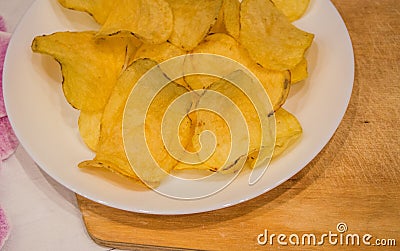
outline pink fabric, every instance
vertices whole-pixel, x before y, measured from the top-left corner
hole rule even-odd
[[[7,31],[5,21],[3,18],[3,17],[0,16],[0,31],[5,32]]]
[[[9,34],[4,32],[0,32],[0,118],[6,116],[6,112],[5,110],[3,96],[2,83],[2,79],[3,69],[4,59],[8,45],[10,37],[10,35]],[[1,18],[0,20],[0,29],[1,27]]]
[[[10,38],[10,34],[6,32],[6,27],[4,19],[0,15],[0,168],[1,166],[1,162],[9,157],[15,150],[18,145],[18,141],[12,129],[5,110],[3,95],[3,90],[2,81],[4,60],[6,52]],[[7,220],[4,210],[0,206],[0,251],[7,240],[10,233],[10,226]]]
[[[2,248],[4,244],[8,237],[10,230],[10,226],[8,222],[4,211],[0,208],[0,249]]]
[[[4,32],[5,28],[4,20],[0,16],[0,161],[7,159],[11,155],[13,154],[15,150],[18,145],[18,141],[12,129],[7,116],[4,104],[3,93],[2,79],[4,60],[9,41],[10,37],[9,33]]]
[[[1,118],[0,119],[0,157],[3,161],[9,157],[13,154],[19,143],[13,131],[9,122],[8,118],[6,116]]]

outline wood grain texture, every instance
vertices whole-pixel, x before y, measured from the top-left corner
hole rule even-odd
[[[93,239],[101,245],[126,249],[174,249],[178,248],[212,250],[248,250],[252,249],[267,250],[336,250],[341,247],[350,250],[398,250],[400,243],[400,129],[399,125],[400,117],[400,0],[333,0],[348,28],[353,43],[356,63],[354,88],[349,107],[340,126],[331,140],[318,156],[298,174],[275,189],[248,202],[229,208],[201,214],[178,216],[159,216],[131,213],[110,208],[77,196],[87,230]],[[293,233],[300,236],[305,233],[313,233],[318,236],[329,231],[336,232],[336,225],[340,222],[345,222],[348,227],[347,233],[369,234],[373,236],[372,243],[377,238],[387,238],[396,239],[397,247],[377,247],[328,245],[318,246],[290,246],[284,247],[277,244],[261,246],[257,244],[257,236],[267,229],[271,233],[289,235]]]

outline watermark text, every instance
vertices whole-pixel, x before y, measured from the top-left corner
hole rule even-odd
[[[376,238],[372,235],[368,233],[362,234],[356,233],[352,233],[348,232],[347,224],[342,222],[337,224],[336,231],[329,231],[325,233],[319,234],[310,233],[298,234],[269,233],[267,229],[262,233],[257,236],[257,243],[263,246],[268,244],[272,246],[275,245],[286,246],[290,245],[297,246],[303,245],[314,246],[330,245],[334,246],[338,245],[345,246],[380,246],[385,247],[396,246],[396,239],[392,238]]]

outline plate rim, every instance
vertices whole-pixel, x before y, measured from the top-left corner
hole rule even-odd
[[[159,210],[147,210],[133,209],[126,206],[116,205],[108,201],[104,201],[100,198],[93,195],[82,193],[70,184],[66,184],[63,180],[46,167],[46,165],[34,154],[27,143],[23,139],[19,130],[19,125],[16,125],[11,111],[9,118],[11,124],[14,129],[15,133],[24,149],[26,150],[29,155],[38,165],[45,172],[52,178],[70,190],[88,199],[104,205],[123,210],[140,213],[162,215],[176,215],[200,213],[229,207],[255,198],[275,188],[289,179],[304,168],[307,164],[315,158],[328,143],[333,136],[340,124],[347,110],[350,100],[353,88],[355,75],[354,66],[354,51],[349,33],[341,15],[331,1],[327,0],[326,1],[334,10],[345,30],[348,44],[346,44],[352,52],[349,59],[352,66],[351,73],[351,78],[352,80],[349,87],[349,91],[346,96],[345,107],[341,112],[339,116],[340,117],[333,126],[335,129],[331,131],[329,135],[325,135],[324,143],[320,149],[314,149],[313,154],[309,155],[298,167],[293,169],[292,172],[282,179],[277,180],[274,184],[249,196],[239,199],[234,202],[225,204],[221,206],[207,207],[197,210],[176,211],[172,210],[167,211]],[[12,55],[12,48],[18,43],[15,41],[16,37],[15,35],[19,30],[25,20],[27,15],[40,0],[36,0],[31,5],[20,21],[11,38],[9,44],[9,49],[6,54],[4,62],[3,81],[3,85],[4,99],[7,112],[13,109],[9,107],[10,103],[8,99],[8,89],[10,85],[8,81],[10,77],[9,62]],[[315,1],[311,1],[310,4],[315,4]]]

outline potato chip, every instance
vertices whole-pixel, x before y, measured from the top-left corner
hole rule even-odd
[[[134,57],[136,59],[143,59],[147,58],[155,61],[158,63],[160,63],[169,59],[186,54],[187,53],[183,50],[168,42],[163,43],[155,45],[149,44],[143,44],[137,51]],[[183,86],[188,89],[190,89],[190,88],[183,78],[182,78],[175,80],[175,84],[176,83]]]
[[[137,181],[137,178],[134,173],[132,174],[128,169],[126,170],[122,168],[119,167],[116,163],[116,159],[113,159],[114,163],[106,160],[100,160],[94,159],[92,160],[87,160],[83,161],[78,164],[78,167],[83,169],[86,168],[88,169],[95,168],[93,169],[100,168],[104,169],[121,176]]]
[[[192,140],[188,146],[188,150],[192,152],[198,152],[201,148],[199,136],[203,131],[208,130],[215,134],[217,142],[217,146],[211,157],[204,162],[197,164],[190,164],[180,163],[174,168],[177,170],[190,169],[209,170],[214,172],[218,171],[219,168],[223,166],[228,157],[230,151],[231,135],[229,132],[229,128],[225,121],[217,114],[211,111],[201,110],[192,113],[191,117],[196,116],[196,123],[195,130]],[[202,146],[207,147],[212,147],[211,143],[204,140]],[[202,158],[198,155],[198,162]]]
[[[98,33],[98,36],[109,36],[121,33],[120,35],[124,36],[131,33],[144,42],[152,44],[157,44],[165,42],[170,37],[173,26],[173,17],[171,9],[166,1],[162,0],[120,0],[118,4],[113,8],[104,24]]]
[[[308,7],[310,0],[271,0],[278,9],[282,11],[285,16],[287,16],[290,21],[294,21],[298,19],[304,14]]]
[[[60,63],[63,76],[63,88],[64,94],[67,100],[74,108],[87,111],[101,111],[106,104],[118,77],[131,56],[127,53],[135,50],[131,47],[135,47],[130,39],[122,38],[109,40],[101,39],[95,39],[95,32],[58,32],[53,34],[40,36],[36,37],[31,45],[33,51],[49,55],[53,57]]]
[[[224,15],[223,20],[224,18],[224,23],[227,33],[236,39],[239,37],[240,25],[240,17],[239,19],[240,13],[240,2],[237,0],[224,0],[223,7]]]
[[[79,116],[78,123],[79,130],[81,137],[86,145],[93,151],[96,152],[97,150],[97,146],[99,141],[100,133],[100,127],[102,115],[102,111],[100,112],[93,112],[81,111]]]
[[[203,131],[211,131],[216,137],[216,144],[215,151],[207,160],[200,164],[192,165],[180,164],[175,167],[179,170],[186,169],[207,169],[216,172],[228,173],[237,171],[246,160],[248,154],[259,151],[260,147],[273,149],[274,139],[267,140],[265,146],[261,142],[262,138],[261,123],[252,100],[235,85],[222,79],[217,82],[212,84],[205,92],[215,91],[230,99],[243,115],[247,126],[247,131],[249,134],[249,144],[247,148],[241,152],[235,152],[235,149],[232,149],[232,137],[242,137],[238,135],[231,135],[232,124],[227,125],[227,117],[233,115],[233,110],[226,106],[220,109],[225,111],[221,116],[211,111],[204,110],[200,110],[193,112],[196,116],[195,129],[192,140],[192,145],[188,148],[195,152],[199,151],[203,147],[211,147],[209,141],[201,142],[199,136]],[[226,163],[230,154],[235,157]],[[203,160],[205,156],[200,156],[199,159]],[[233,118],[233,121],[238,121],[238,118]],[[244,138],[242,144],[246,144]],[[201,98],[200,99],[204,98],[204,94]]]
[[[288,70],[293,68],[301,61],[304,56],[305,51],[309,48],[312,42],[314,35],[301,30],[292,25],[289,21],[270,1],[264,0],[245,0],[241,3],[240,18],[240,35],[239,39],[241,44],[246,48],[253,59],[267,69],[278,70]]]
[[[291,84],[294,84],[306,79],[308,76],[307,61],[304,57],[303,60],[297,65],[292,69],[290,70],[291,76]]]
[[[100,139],[96,155],[94,160],[82,162],[79,167],[95,166],[107,168],[117,173],[136,179],[138,178],[136,174],[132,169],[126,155],[123,142],[122,127],[122,122],[125,105],[131,90],[136,83],[143,74],[156,65],[156,62],[148,59],[139,59],[132,63],[120,77],[110,97],[110,100],[105,108],[101,123]],[[153,101],[147,113],[145,130],[148,146],[155,160],[167,171],[171,170],[178,162],[172,157],[171,157],[164,147],[161,135],[161,122],[165,111],[170,103],[178,96],[186,92],[185,88],[181,87],[174,83],[171,83],[158,94]],[[182,139],[188,143],[190,138],[189,136],[192,132],[190,129],[191,123],[189,118],[185,118],[182,124]],[[151,182],[156,182],[158,177],[151,178],[151,174],[147,177]],[[145,166],[141,166],[138,168],[145,168]]]
[[[86,161],[78,165],[81,167],[85,167],[89,166],[98,167],[102,166],[115,172],[132,178],[138,178],[132,170],[126,157],[124,149],[122,134],[122,121],[125,104],[131,90],[141,76],[157,64],[153,61],[149,60],[139,60],[132,63],[123,73],[118,80],[111,94],[108,102],[105,108],[101,121],[100,137],[95,158],[91,161]]]
[[[300,124],[296,117],[281,107],[280,109],[275,112],[276,130],[274,150],[272,156],[274,158],[281,154],[288,148],[294,144],[302,135],[302,129]],[[255,150],[255,152],[250,153],[247,159],[247,162],[250,167],[253,168],[255,167],[255,161],[259,152]]]
[[[239,158],[246,158],[248,153],[259,149],[261,138],[261,125],[252,102],[242,91],[232,84],[224,80],[218,82],[211,85],[209,89],[215,91],[219,92],[232,100],[242,113],[246,121],[250,138],[250,145],[248,151],[243,153]],[[225,153],[231,146],[230,135],[226,133],[230,131],[226,129],[216,132],[217,137],[220,137],[224,140],[218,142],[217,149],[220,148],[224,154],[218,154],[218,152],[203,164],[210,166],[210,169],[215,169],[223,166],[225,159]],[[199,113],[197,116],[197,125],[202,125],[195,128],[195,136],[204,130],[217,130],[221,127],[216,123],[209,119],[208,115],[204,113]],[[233,163],[226,163],[225,168],[229,168],[233,171],[236,171],[235,163],[239,163],[237,158]],[[198,146],[198,140],[196,140],[194,146]],[[237,135],[233,135],[233,137],[237,137]]]
[[[206,37],[203,42],[192,51],[194,53],[209,53],[224,56],[234,60],[248,68],[260,81],[268,94],[275,110],[279,108],[285,101],[289,91],[290,75],[288,71],[276,71],[268,70],[257,64],[251,59],[247,52],[235,39],[228,35],[221,33],[216,33]],[[202,76],[198,76],[185,76],[185,82],[193,89],[201,89],[208,88],[212,83],[216,81],[216,77]],[[215,67],[224,67],[216,65]]]
[[[302,134],[302,128],[299,122],[296,117],[284,109],[282,108],[275,112],[276,126],[276,138],[275,147],[273,155],[275,157],[281,154],[298,140]]]
[[[100,24],[104,24],[110,13],[114,7],[114,5],[119,1],[101,0],[58,0],[58,1],[63,7],[74,10],[86,12],[92,16],[95,20],[96,22]]]
[[[146,58],[151,59],[157,62],[158,63],[160,63],[171,58],[179,56],[186,54],[187,53],[183,50],[168,42],[163,42],[165,43],[155,45],[149,44],[144,44],[140,47],[138,49],[135,54],[134,59],[144,59]]]
[[[146,183],[156,184],[162,180],[165,176],[165,173],[160,172],[159,168],[162,168],[167,174],[178,164],[178,160],[173,157],[166,148],[176,134],[173,127],[165,126],[162,129],[162,121],[166,111],[174,100],[183,94],[187,93],[187,89],[173,82],[171,82],[161,90],[153,100],[146,114],[145,131],[147,146],[153,158],[157,164],[156,166],[145,158],[141,158],[143,155],[142,151],[146,151],[146,149],[138,149],[135,144],[134,149],[127,149],[127,151],[131,151],[129,154],[131,164],[135,166],[135,170]],[[187,116],[178,119],[183,119],[179,127],[179,136],[181,145],[185,148],[188,144],[193,134],[192,127],[192,121]],[[128,127],[125,132],[129,139],[130,132]],[[176,155],[175,156],[179,158],[179,153],[170,148]],[[132,127],[131,132],[139,129]],[[185,109],[185,110],[190,108],[191,104]]]
[[[230,35],[235,38],[239,37],[240,24],[239,20],[240,6],[240,2],[237,0],[223,0],[222,6],[218,15],[216,23],[212,26],[212,28],[209,33],[211,34],[216,33],[225,33]]]
[[[169,41],[180,48],[187,51],[191,50],[197,46],[203,39],[214,24],[218,15],[222,4],[222,0],[206,0],[202,1],[192,0],[167,0],[171,7],[173,12],[174,18],[173,30]]]
[[[224,14],[223,5],[222,3],[222,7],[221,7],[215,22],[212,26],[208,33],[210,34],[217,33],[226,33],[226,31],[223,18]]]

